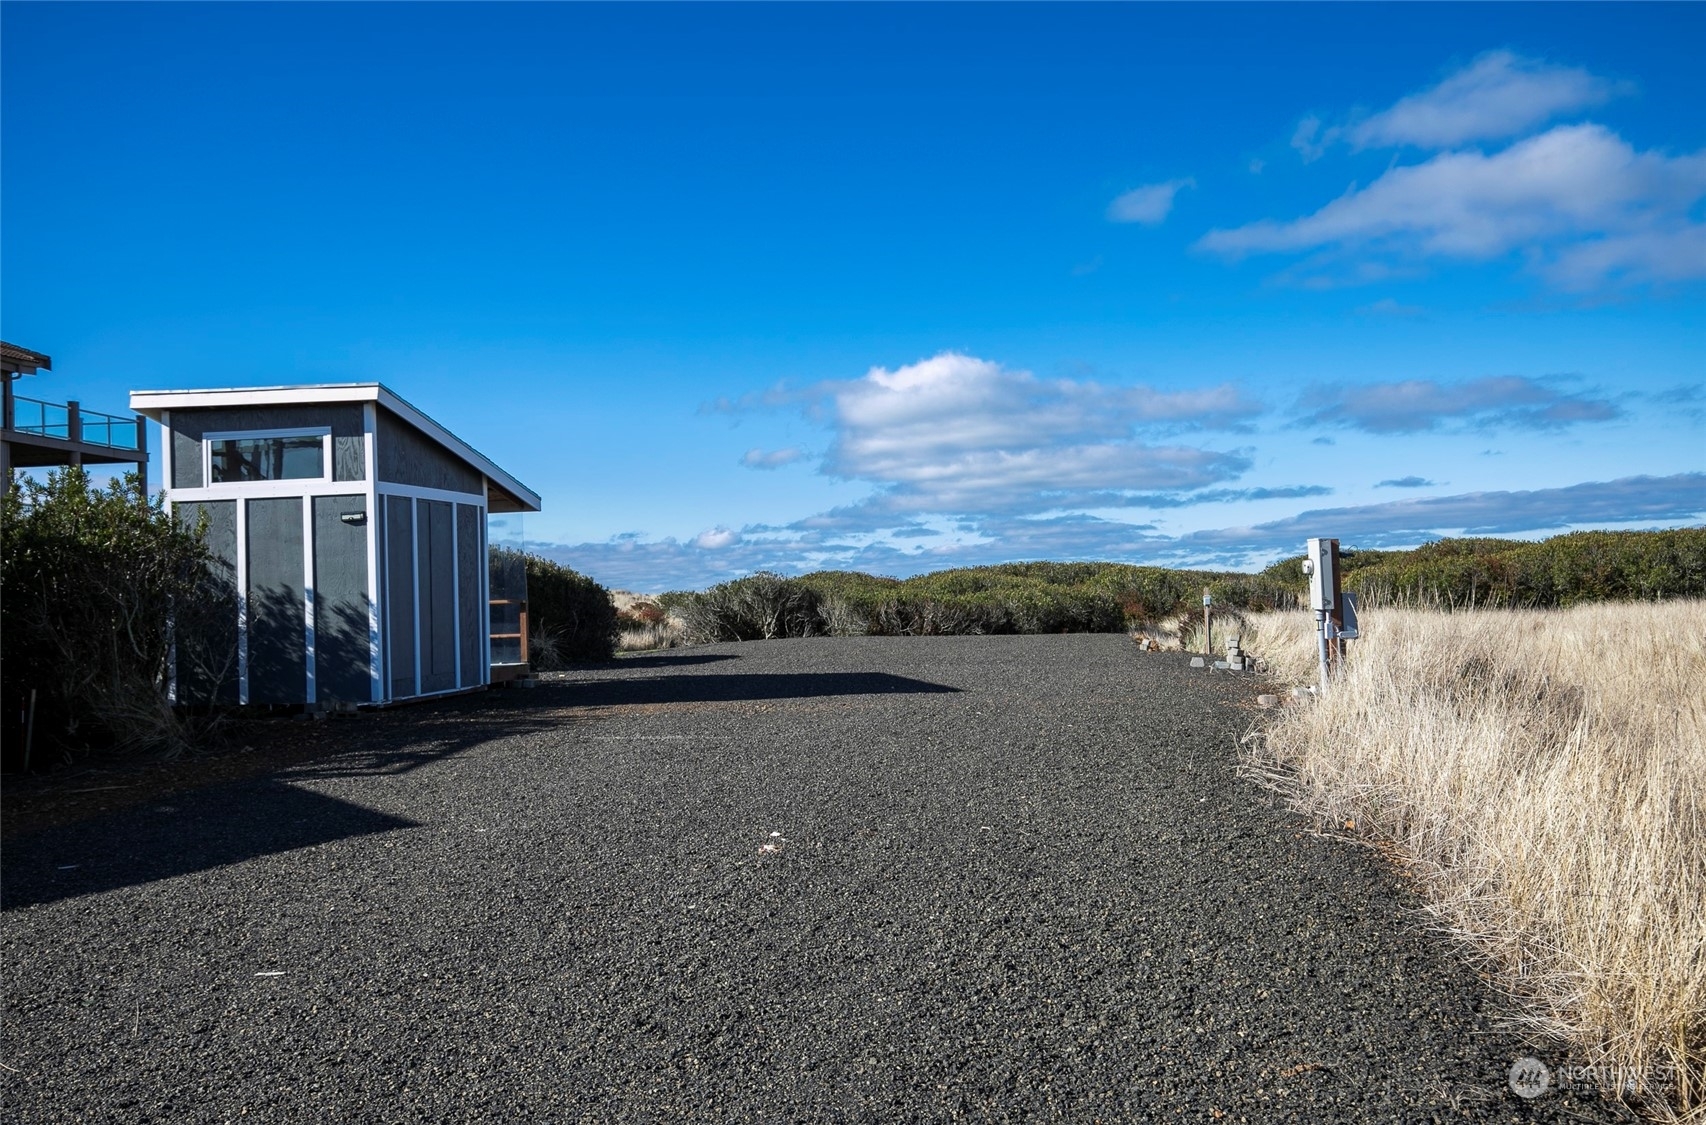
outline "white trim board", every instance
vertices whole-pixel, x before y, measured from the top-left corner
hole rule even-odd
[[[379,494],[415,499],[423,499],[472,505],[486,510],[486,500],[480,493],[465,493],[428,487],[397,484],[382,481],[377,484],[376,489]]]
[[[363,428],[365,479],[363,483],[367,518],[366,548],[369,609],[369,659],[372,702],[377,703],[386,699],[384,655],[383,624],[380,614],[379,539],[382,529],[376,486],[376,403],[366,403],[363,407]]]
[[[301,497],[366,495],[368,491],[367,481],[338,482],[315,478],[297,478],[292,480],[227,483],[195,488],[170,489],[170,499],[179,502]]]
[[[317,658],[316,645],[317,579],[315,563],[317,533],[313,501],[311,497],[304,497],[301,510],[303,549],[304,634],[305,687],[307,704],[311,707],[317,704]]]

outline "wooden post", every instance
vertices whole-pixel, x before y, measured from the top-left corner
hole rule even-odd
[[[1205,654],[1212,663],[1213,653],[1211,615],[1211,593],[1209,588],[1205,587],[1203,593],[1203,606],[1205,641]]]

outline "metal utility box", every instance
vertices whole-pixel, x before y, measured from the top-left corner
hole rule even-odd
[[[1310,538],[1307,542],[1303,568],[1309,580],[1310,608],[1317,611],[1332,610],[1337,606],[1340,587],[1338,540],[1326,538]]]
[[[195,642],[230,659],[178,663],[172,695],[180,703],[296,704],[383,703],[476,688],[491,682],[491,626],[486,519],[490,513],[539,511],[539,495],[380,383],[355,383],[209,390],[132,392],[131,408],[162,425],[162,478],[169,508],[185,524],[205,524],[209,545],[228,575],[232,621]]]

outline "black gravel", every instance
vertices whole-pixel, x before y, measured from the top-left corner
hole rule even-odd
[[[1254,721],[1255,680],[1188,669],[1182,656],[1143,654],[1122,637],[792,640],[636,658],[541,685],[327,724],[329,755],[313,763],[10,840],[5,851],[3,1116],[5,1121],[911,1121],[915,1120],[1614,1121],[1612,1109],[1556,1090],[1528,1103],[1506,1087],[1515,1057],[1565,1061],[1500,1029],[1501,1007],[1374,851],[1314,834],[1235,773],[1235,741]]]

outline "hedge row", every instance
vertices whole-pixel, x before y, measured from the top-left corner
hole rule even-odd
[[[1589,602],[1706,596],[1706,528],[1637,532],[1577,532],[1535,542],[1480,538],[1444,539],[1410,551],[1361,551],[1344,557],[1344,585],[1369,604],[1401,602],[1433,605],[1550,608]],[[1278,582],[1302,588],[1301,556],[1274,565],[1263,573]]]
[[[948,570],[901,580],[845,571],[817,572],[794,578],[763,572],[701,591],[666,594],[661,600],[684,618],[690,639],[703,642],[819,635],[937,635],[1117,632],[1152,624],[1199,606],[1203,589],[1213,592],[1218,603],[1242,609],[1269,609],[1296,605],[1296,593],[1262,576],[1097,563],[1045,563],[1037,562]]]
[[[1254,574],[1099,563],[1032,562],[940,571],[903,580],[845,571],[823,571],[792,578],[764,572],[698,592],[676,592],[659,599],[685,619],[690,639],[703,642],[819,635],[911,635],[1120,632],[1195,613],[1206,588],[1218,605],[1241,611],[1295,608],[1306,592],[1300,554]],[[1706,528],[1673,531],[1576,533],[1538,542],[1485,539],[1442,540],[1410,551],[1363,551],[1344,554],[1345,584],[1367,603],[1402,601],[1441,605],[1556,607],[1588,601],[1706,596]]]

